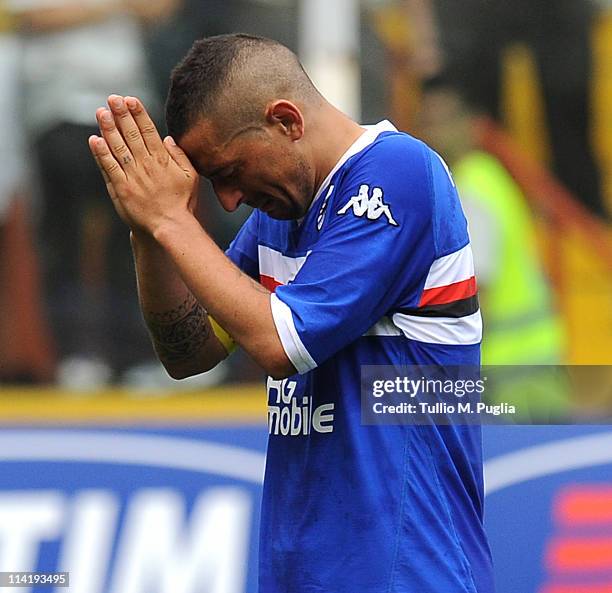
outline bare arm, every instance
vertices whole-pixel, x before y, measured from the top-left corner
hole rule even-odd
[[[269,291],[241,272],[223,253],[205,232],[194,215],[197,175],[184,153],[168,138],[163,144],[143,105],[135,99],[110,96],[109,101],[113,111],[99,109],[97,115],[102,137],[90,137],[90,147],[106,178],[110,196],[118,213],[138,237],[143,236],[162,249],[156,256],[157,265],[171,261],[182,282],[238,344],[242,346],[268,374],[277,377],[292,375],[296,371],[285,353],[272,316]],[[197,340],[206,337],[206,329],[198,321],[199,309],[189,307],[189,300],[181,310],[184,300],[173,298],[173,307],[151,307],[154,298],[160,298],[159,285],[153,284],[150,289],[140,287],[143,310],[153,309],[154,318],[149,317],[167,348],[168,342],[165,312],[173,312],[184,328],[191,323],[200,329]],[[156,276],[155,269],[145,274],[142,258],[138,278],[146,281]],[[173,344],[181,341],[172,335]],[[154,260],[148,257],[148,265],[152,265]]]
[[[156,242],[146,235],[132,233],[132,244],[136,265],[139,300],[142,312],[158,357],[170,375],[174,378],[178,379],[197,374],[212,368],[227,356],[227,352],[212,330],[206,310],[193,295],[182,280],[173,263],[164,251]]]
[[[214,334],[205,310],[182,280],[172,261],[158,243],[148,234],[136,230],[131,233],[131,242],[135,260],[140,307],[158,357],[172,378],[180,379],[209,370],[226,357],[228,352]],[[123,210],[117,193],[109,175],[100,161],[96,151],[91,150],[103,176],[109,195],[121,217],[127,222],[127,215]],[[143,127],[150,134],[157,135],[154,125],[148,117]],[[191,201],[196,199],[197,177],[193,177]]]
[[[154,235],[175,264],[180,273],[195,295],[205,303],[210,313],[268,374],[276,378],[286,377],[295,373],[295,369],[287,357],[278,335],[272,314],[270,292],[236,267],[215,244],[194,218],[185,216],[180,219],[168,221],[155,230]]]

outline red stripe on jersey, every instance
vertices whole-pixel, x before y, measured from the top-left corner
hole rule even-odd
[[[421,307],[429,305],[447,304],[457,300],[468,298],[474,296],[477,291],[477,285],[475,276],[472,276],[471,278],[444,286],[436,287],[424,290],[418,306]]]
[[[283,283],[279,282],[272,277],[260,274],[260,284],[272,292],[275,292],[276,287],[281,286]]]

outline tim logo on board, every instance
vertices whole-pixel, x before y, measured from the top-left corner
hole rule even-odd
[[[70,588],[57,588],[56,592],[89,593],[247,593],[255,590],[257,530],[264,460],[262,430],[242,429],[231,435],[244,445],[237,446],[219,442],[220,435],[228,440],[228,431],[177,431],[151,432],[55,430],[3,430],[0,436],[0,571],[69,571]],[[23,592],[54,591],[46,588],[19,588]]]

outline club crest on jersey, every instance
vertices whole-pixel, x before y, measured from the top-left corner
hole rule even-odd
[[[392,215],[389,205],[384,203],[383,198],[383,190],[378,187],[374,187],[371,191],[369,185],[364,184],[360,186],[358,195],[351,197],[348,203],[337,212],[338,215],[345,215],[351,208],[355,217],[361,217],[365,216],[368,220],[376,220],[384,215],[387,219],[388,223],[394,226],[399,226]]]

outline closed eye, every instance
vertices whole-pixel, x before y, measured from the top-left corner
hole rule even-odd
[[[239,171],[239,166],[236,164],[232,164],[225,167],[216,170],[211,173],[208,177],[211,181],[226,181],[236,177]]]
[[[235,171],[235,167],[231,167],[223,170],[219,172],[214,175],[214,178],[219,179],[227,179],[233,176]]]

